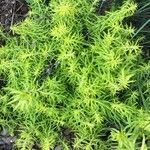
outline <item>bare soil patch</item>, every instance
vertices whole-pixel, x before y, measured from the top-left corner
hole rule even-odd
[[[10,27],[16,23],[17,23],[23,20],[26,16],[29,10],[29,8],[27,4],[24,0],[1,0],[0,3],[0,26],[2,26],[5,32],[6,30],[6,32],[10,31]]]

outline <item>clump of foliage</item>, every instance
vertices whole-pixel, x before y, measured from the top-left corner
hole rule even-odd
[[[38,142],[42,150],[48,150],[60,146],[65,150],[75,149],[88,150],[121,150],[148,149],[150,140],[149,134],[150,130],[149,126],[150,122],[149,112],[150,98],[150,64],[142,62],[141,53],[141,48],[138,44],[139,40],[133,40],[132,37],[135,32],[131,26],[123,24],[124,18],[132,15],[136,9],[136,4],[130,0],[125,1],[118,9],[112,9],[104,15],[96,15],[95,10],[96,6],[99,1],[87,0],[51,0],[48,5],[41,0],[29,0],[27,1],[31,8],[27,17],[22,23],[12,26],[11,30],[19,36],[7,37],[1,32],[2,37],[6,40],[6,45],[0,48],[0,74],[7,80],[6,85],[1,88],[0,103],[0,125],[8,128],[11,134],[17,133],[16,147],[21,150],[32,149],[33,145]],[[145,80],[144,84],[139,82]],[[137,80],[141,78],[144,80]]]

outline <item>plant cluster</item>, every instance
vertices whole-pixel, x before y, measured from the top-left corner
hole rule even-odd
[[[135,33],[134,28],[122,22],[127,17],[133,15],[137,7],[135,3],[131,0],[127,0],[121,5],[116,8],[113,2],[110,10],[103,15],[96,14],[96,7],[100,1],[96,0],[51,0],[50,2],[39,0],[26,0],[30,7],[27,18],[22,22],[11,27],[12,32],[18,36],[7,36],[0,30],[0,37],[6,41],[6,45],[0,48],[0,126],[8,129],[10,134],[18,137],[15,144],[17,149],[24,150],[31,150],[36,142],[42,150],[52,150],[60,148],[66,150],[123,150],[148,149],[150,146],[150,115],[149,111],[150,103],[150,63],[146,63],[141,56],[141,48],[139,45],[139,39],[135,40],[132,38]]]

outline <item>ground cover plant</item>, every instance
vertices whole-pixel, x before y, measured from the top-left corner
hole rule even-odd
[[[37,150],[120,150],[146,150],[150,149],[150,114],[149,110],[150,104],[150,63],[148,59],[143,57],[143,50],[141,44],[141,36],[136,37],[148,23],[139,30],[134,28],[133,25],[128,23],[127,18],[134,15],[138,7],[137,3],[131,0],[120,1],[118,0],[41,0],[15,0],[11,1],[7,0],[2,0],[0,3],[1,10],[0,17],[0,23],[1,27],[0,34],[0,129],[0,149]],[[7,13],[6,17],[1,15]],[[145,8],[149,5],[146,2]]]

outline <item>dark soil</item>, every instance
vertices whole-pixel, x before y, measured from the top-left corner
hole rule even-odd
[[[59,63],[55,57],[51,58],[49,58],[45,61],[45,65],[42,71],[41,72],[41,73],[37,79],[38,83],[40,84],[48,77],[53,76],[53,75],[58,67],[59,65]]]
[[[10,136],[5,128],[1,131],[0,136],[0,150],[14,150],[14,144],[16,140],[16,137],[14,136]]]
[[[61,130],[60,128],[62,138],[67,141],[71,149],[73,149],[73,145],[75,137],[75,134],[70,128],[66,127],[61,127]]]
[[[76,85],[74,85],[70,83],[69,82],[68,80],[70,79],[66,80],[65,84],[65,88],[67,92],[71,94],[75,93]]]
[[[24,0],[0,0],[0,26],[2,26],[5,32],[9,32],[10,31],[10,27],[15,24],[25,19],[26,16],[29,10],[29,8],[27,4]]]
[[[15,137],[8,136],[10,137],[1,137],[0,140],[0,150],[13,150],[13,145],[15,141]]]
[[[140,42],[140,46],[142,46],[142,54],[143,58],[150,60],[150,34],[148,33],[150,29],[150,21],[149,24],[146,25],[143,29],[137,36],[137,37],[141,37],[144,36],[144,39]],[[134,16],[125,19],[124,22],[128,24],[128,25],[132,24],[132,25],[137,31],[144,23],[145,21],[146,23],[146,20],[143,22],[143,21],[139,16],[133,15]],[[148,21],[148,16],[147,18],[144,18],[147,19]]]
[[[107,11],[110,11],[112,7],[112,5],[114,1],[115,0],[100,0],[96,8],[96,13],[99,15],[105,15]]]
[[[41,148],[39,144],[35,143],[34,144],[32,148],[32,150],[41,150]]]
[[[6,78],[2,75],[0,75],[0,90],[4,87],[5,87],[7,83]]]
[[[43,2],[47,7],[49,5],[51,0],[43,0]]]
[[[120,130],[119,124],[118,126],[114,121],[109,121],[105,120],[103,124],[104,124],[104,128],[100,133],[100,138],[102,141],[106,141],[110,139],[109,138],[111,135],[111,130],[114,129]]]
[[[5,40],[0,39],[0,48],[3,46],[5,46],[6,42]]]
[[[88,41],[89,40],[90,34],[88,28],[85,26],[84,25],[82,32],[83,38],[84,36],[85,41]]]
[[[65,104],[62,102],[58,103],[57,103],[55,107],[58,109],[61,109],[65,107]]]
[[[146,9],[142,10],[139,14],[138,10],[142,8],[144,6],[146,6],[145,5],[144,1],[136,0],[134,1],[137,2],[138,6],[137,11],[133,16],[125,18],[123,22],[125,24],[131,25],[132,23],[132,25],[136,30],[137,31],[142,27],[144,23],[145,23],[149,20],[150,16],[150,7],[148,6],[144,8]],[[149,35],[150,27],[150,22],[137,34],[137,36],[133,38],[135,38],[144,36],[144,39],[140,42],[140,46],[142,46],[142,55],[144,59],[149,60],[150,60],[150,33]]]
[[[120,101],[124,101],[124,96],[126,95],[127,91],[125,90],[120,90],[122,91],[118,91],[116,94],[116,95],[119,99]]]

